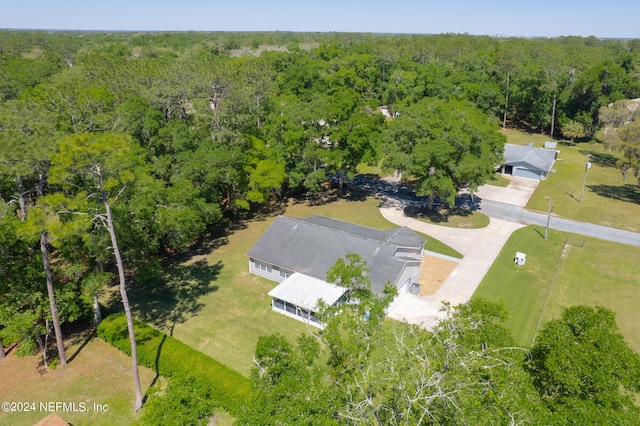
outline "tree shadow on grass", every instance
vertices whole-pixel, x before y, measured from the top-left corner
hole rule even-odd
[[[580,153],[586,156],[588,153],[590,156],[589,161],[596,165],[603,167],[616,167],[619,158],[611,154],[605,153],[592,153],[586,150],[580,150]]]
[[[310,191],[306,193],[298,195],[293,198],[293,204],[306,204],[310,206],[320,206],[328,204],[337,201],[339,198],[337,194],[337,190],[329,188],[321,191]]]
[[[623,185],[619,186],[609,185],[588,185],[589,189],[595,193],[601,196],[631,203],[640,204],[640,185]]]
[[[197,314],[205,304],[198,301],[204,295],[217,291],[219,286],[212,284],[217,278],[223,266],[221,261],[213,265],[209,265],[205,259],[189,264],[176,264],[162,266],[158,263],[149,264],[137,270],[129,295],[132,308],[136,313],[139,319],[171,335],[175,324],[184,322],[190,317]]]
[[[588,145],[592,144],[593,141],[594,140],[588,137],[583,137],[581,138],[575,138],[573,142],[573,143],[569,140],[561,140],[557,141],[559,145],[564,146],[574,147],[582,145]],[[586,155],[587,151],[585,151]]]
[[[227,229],[232,229],[237,226],[235,222],[225,222],[225,226],[220,226],[207,230],[207,232],[201,235],[192,245],[188,247],[188,250],[169,252],[164,253],[163,260],[166,263],[186,262],[193,257],[206,255],[220,247],[228,243],[228,234]]]
[[[350,185],[345,192],[343,198],[349,201],[354,201],[361,202],[365,201],[370,194],[367,190],[359,188],[354,185]]]
[[[162,349],[168,336],[164,333],[162,339],[158,347],[156,354],[154,366],[154,370],[156,374],[151,382],[148,387],[144,395],[143,400],[143,406],[147,402],[149,395],[151,389],[155,386],[158,381],[160,377],[159,361],[162,353]]]
[[[472,215],[473,211],[469,209],[459,208],[448,209],[441,207],[435,207],[431,212],[423,205],[417,204],[419,205],[410,205],[404,208],[404,212],[406,216],[414,218],[425,219],[433,223],[448,223],[451,216],[459,216],[464,217]]]
[[[282,215],[285,213],[288,203],[288,199],[282,198],[278,198],[277,200],[272,200],[265,206],[263,206],[257,210],[249,212],[244,219],[243,223],[247,221],[262,221],[266,220],[275,216]]]
[[[8,346],[4,346],[5,356],[7,356],[13,351],[17,349],[19,344],[17,343],[13,343]]]
[[[71,356],[67,360],[70,364],[75,359],[91,340],[97,336],[96,329],[95,327],[91,327],[80,332],[74,333],[70,338],[69,344],[73,346],[79,345]]]

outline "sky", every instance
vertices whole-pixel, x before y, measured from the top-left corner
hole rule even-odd
[[[320,1],[298,0],[208,0],[0,0],[0,29],[108,30],[115,31],[293,31],[399,33],[466,33],[474,35],[532,36],[553,37],[569,35],[604,38],[640,38],[640,0],[530,0],[523,2],[516,0],[385,0],[326,0]]]

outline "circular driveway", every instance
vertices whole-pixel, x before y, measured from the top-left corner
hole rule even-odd
[[[504,176],[512,182],[505,188],[487,185],[480,187],[473,195],[479,197],[479,210],[491,216],[489,227],[479,229],[458,229],[429,224],[404,216],[405,205],[416,201],[405,198],[396,197],[394,193],[384,193],[388,200],[380,210],[385,219],[399,226],[405,226],[436,238],[460,252],[464,257],[434,295],[427,296],[403,295],[397,303],[389,312],[389,317],[432,329],[443,316],[441,309],[445,300],[454,305],[465,303],[469,300],[513,231],[530,224],[544,225],[548,218],[546,214],[530,212],[523,209],[540,181],[523,178]],[[640,234],[633,232],[555,217],[551,221],[550,228],[620,243],[640,246]],[[462,190],[460,195],[465,195],[469,198],[468,192]]]
[[[477,229],[460,229],[434,225],[404,216],[405,201],[389,199],[380,210],[384,218],[399,226],[404,226],[436,238],[461,253],[464,257],[434,295],[418,296],[407,293],[401,297],[397,304],[389,311],[388,316],[392,318],[431,329],[441,320],[444,314],[441,309],[445,300],[454,306],[468,301],[471,297],[512,233],[525,225],[492,217],[488,227]],[[475,195],[481,198],[522,207],[527,203],[539,182],[535,180],[507,176],[512,181],[506,188],[487,185],[479,187]]]

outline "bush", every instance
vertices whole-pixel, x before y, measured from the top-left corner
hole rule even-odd
[[[158,374],[165,377],[172,377],[180,380],[195,376],[201,378],[210,384],[211,388],[210,395],[215,405],[223,408],[233,415],[238,415],[241,409],[251,397],[251,385],[249,380],[237,372],[223,365],[206,355],[186,345],[178,340],[164,334],[134,319],[134,327],[136,336],[138,363],[154,370]],[[131,351],[127,330],[126,317],[122,314],[108,316],[98,327],[98,335],[112,345],[130,355]]]
[[[175,425],[207,425],[215,407],[212,395],[210,383],[198,376],[193,376],[182,378],[171,378],[164,393],[156,388],[153,396],[146,405],[140,424],[150,426]]]

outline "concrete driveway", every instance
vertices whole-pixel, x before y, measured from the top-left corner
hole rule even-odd
[[[390,201],[380,209],[383,216],[391,222],[399,226],[405,226],[433,237],[459,251],[464,257],[434,295],[426,296],[418,296],[406,293],[387,315],[392,318],[427,328],[432,329],[442,317],[441,307],[445,300],[454,305],[465,303],[469,300],[513,231],[524,226],[520,224],[497,219],[492,219],[488,227],[479,229],[458,229],[429,224],[405,216],[403,210],[404,206],[402,202],[396,201]]]
[[[521,223],[492,218],[488,227],[479,229],[458,229],[429,224],[404,216],[404,201],[390,199],[380,210],[385,219],[399,226],[405,226],[436,238],[461,253],[464,257],[434,295],[422,296],[407,294],[390,310],[389,317],[431,329],[443,318],[441,309],[445,300],[455,306],[469,300],[502,249],[512,232],[525,226]],[[507,187],[484,185],[474,194],[484,200],[489,200],[524,208],[540,181],[504,175],[511,181]]]
[[[484,200],[489,200],[517,206],[524,207],[539,184],[538,180],[516,177],[509,175],[503,175],[506,179],[511,180],[507,187],[501,187],[489,185],[480,186],[474,194]],[[462,189],[459,194],[469,194],[467,189]]]
[[[394,194],[385,193],[388,201],[380,210],[384,217],[398,226],[405,226],[434,237],[462,253],[464,257],[435,295],[422,297],[409,294],[404,295],[389,313],[389,317],[432,329],[443,316],[440,310],[445,300],[454,305],[467,302],[471,297],[513,231],[530,224],[544,225],[547,219],[547,215],[527,211],[523,209],[540,181],[509,176],[504,176],[512,181],[506,188],[487,185],[480,187],[475,194],[482,199],[480,210],[491,216],[490,226],[480,229],[458,229],[429,224],[404,216],[404,206],[412,201],[400,198],[393,198]],[[551,221],[551,228],[630,245],[640,246],[640,234],[632,232],[554,217]]]

